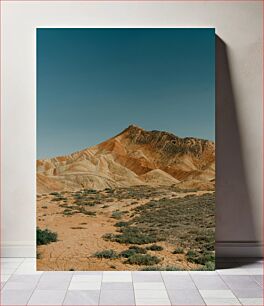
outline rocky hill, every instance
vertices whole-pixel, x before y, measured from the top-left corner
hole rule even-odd
[[[215,170],[215,144],[210,141],[191,137],[181,138],[169,133],[162,131],[147,131],[134,125],[130,125],[124,131],[100,144],[66,156],[61,156],[49,159],[41,160],[37,160],[37,189],[38,193],[45,193],[53,191],[72,190],[76,190],[82,188],[92,188],[97,190],[106,188],[125,187],[137,185],[175,185],[181,188],[193,188],[203,190],[210,190],[214,189]]]

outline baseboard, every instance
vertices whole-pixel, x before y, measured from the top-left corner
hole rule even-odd
[[[256,257],[263,258],[263,242],[216,242],[216,256],[219,257]],[[3,242],[1,246],[1,257],[36,257],[36,248],[35,243],[29,242]]]
[[[216,242],[215,251],[216,249],[216,256],[219,257],[232,257],[236,258],[243,257],[262,258],[263,256],[263,243],[261,242],[257,242],[253,241],[255,242]]]
[[[34,243],[26,241],[24,242],[2,242],[1,247],[1,257],[35,257],[36,255],[36,247],[35,243]]]

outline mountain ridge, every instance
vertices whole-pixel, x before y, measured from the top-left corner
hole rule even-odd
[[[194,179],[200,181],[204,184],[209,184],[210,189],[215,188],[211,182],[215,174],[215,146],[212,141],[191,137],[181,138],[171,133],[155,130],[151,131],[147,131],[135,125],[129,125],[127,128],[115,136],[94,146],[86,148],[68,155],[53,157],[53,158],[37,160],[37,182],[38,192],[45,192],[69,189],[73,190],[83,188],[89,188],[98,189],[147,184],[153,185],[158,184],[162,185],[177,184]],[[151,175],[145,175],[154,170],[159,170],[151,173]]]

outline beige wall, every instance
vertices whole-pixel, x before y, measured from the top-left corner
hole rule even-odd
[[[2,3],[2,41],[1,45],[2,59],[2,90],[1,94],[2,108],[2,170],[2,256],[34,256],[35,232],[35,186],[36,122],[35,54],[36,50],[36,27],[215,27],[218,36],[217,49],[217,138],[217,245],[218,255],[242,255],[255,256],[260,255],[262,235],[262,150],[263,142],[262,121],[262,3],[256,1],[240,2],[236,1],[164,2],[94,2],[6,1]]]

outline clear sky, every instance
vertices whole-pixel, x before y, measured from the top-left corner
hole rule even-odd
[[[131,124],[135,124],[147,130],[162,130],[171,132],[180,137],[190,136],[207,139],[214,140],[215,136],[215,34],[214,29],[66,29],[37,29],[37,158],[44,158],[68,154],[99,143],[117,134]]]

